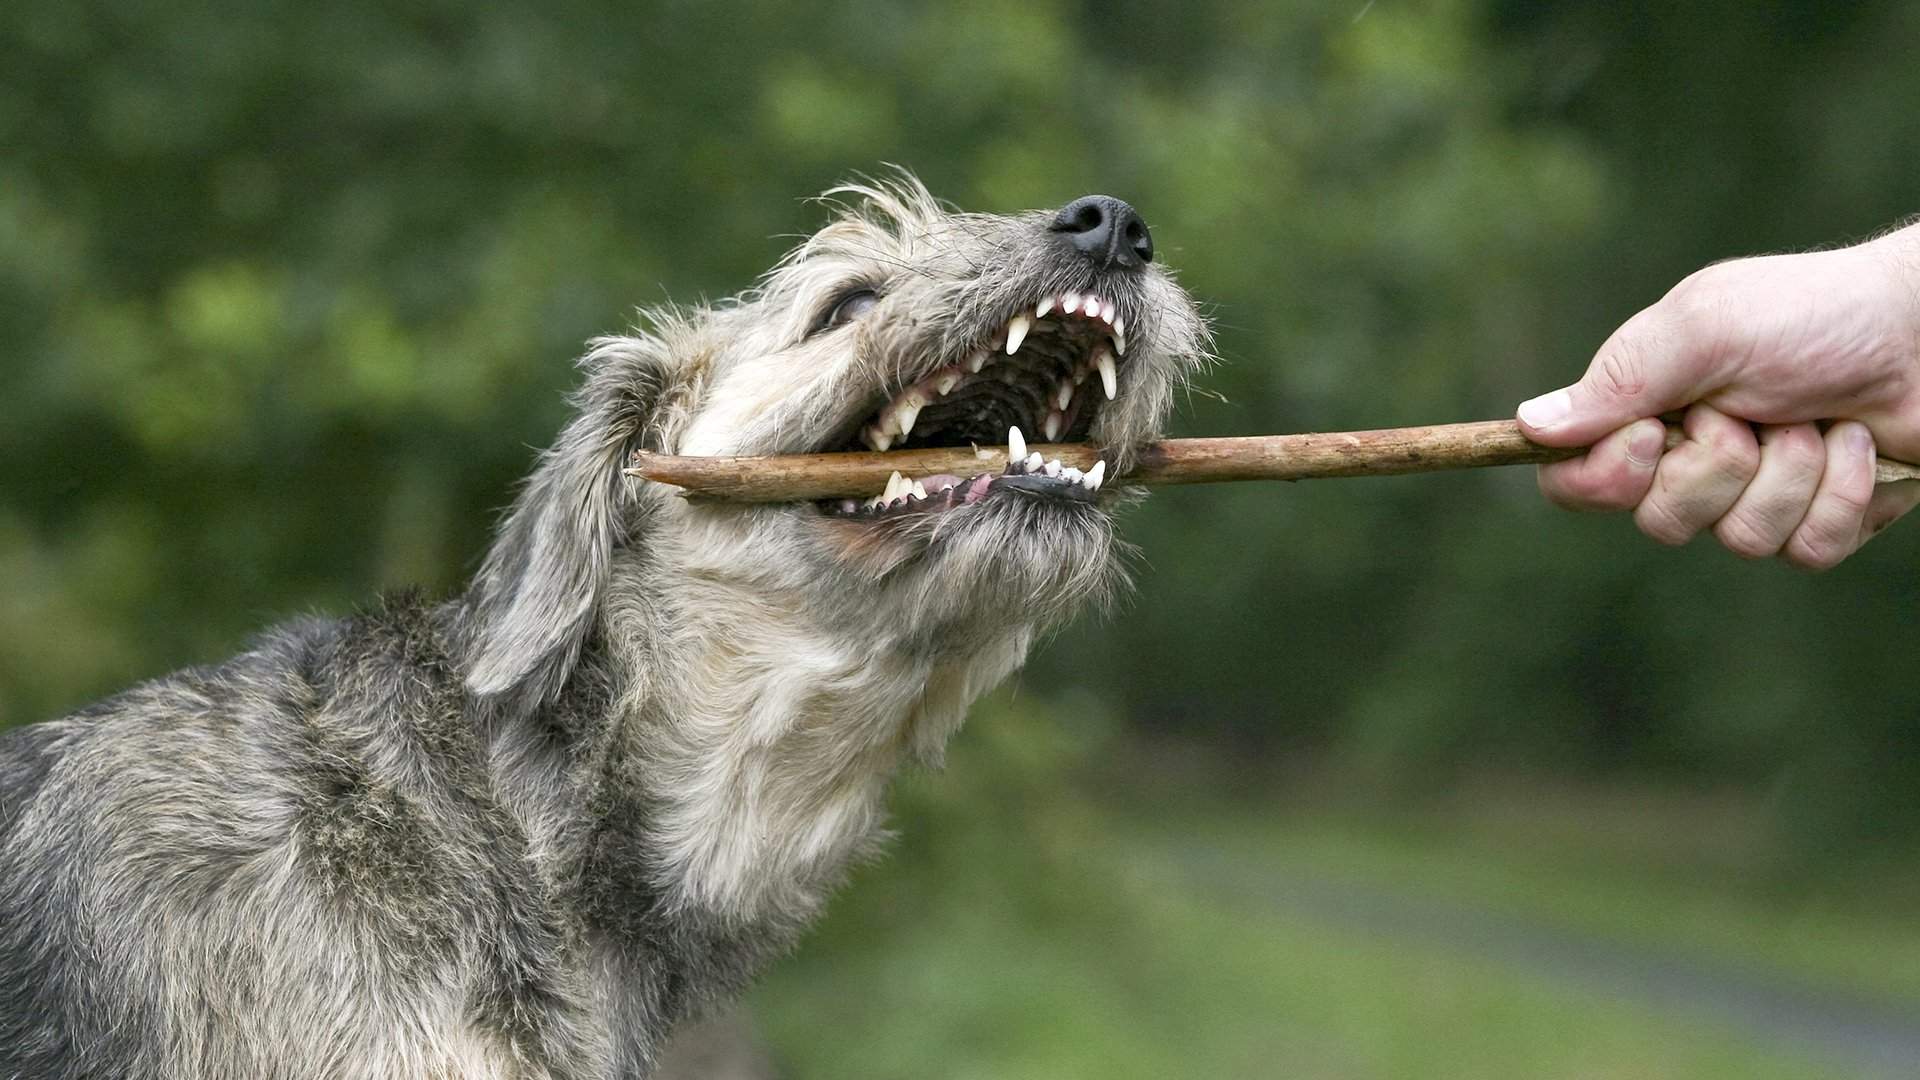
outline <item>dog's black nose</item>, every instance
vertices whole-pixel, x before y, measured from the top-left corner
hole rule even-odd
[[[1101,269],[1117,266],[1135,269],[1152,261],[1153,253],[1150,233],[1142,217],[1126,202],[1107,195],[1088,195],[1074,200],[1060,210],[1051,226],[1052,231],[1066,234],[1076,249],[1085,254]]]

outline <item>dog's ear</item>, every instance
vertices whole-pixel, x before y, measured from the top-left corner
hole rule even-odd
[[[466,676],[468,691],[483,697],[509,697],[538,703],[558,692],[577,661],[604,595],[615,545],[626,542],[630,513],[624,502],[630,483],[621,473],[627,458],[646,432],[666,377],[664,348],[651,339],[623,337],[598,339],[580,365],[588,371],[586,384],[572,400],[577,410],[523,487],[475,579],[468,605],[471,629]]]

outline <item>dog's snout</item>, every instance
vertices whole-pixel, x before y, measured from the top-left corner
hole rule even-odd
[[[1052,231],[1065,234],[1076,249],[1084,254],[1103,270],[1111,267],[1138,268],[1152,261],[1153,250],[1150,232],[1142,217],[1126,202],[1108,195],[1087,195],[1074,200],[1061,209],[1051,225]]]

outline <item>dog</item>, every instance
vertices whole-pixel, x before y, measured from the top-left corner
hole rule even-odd
[[[674,1023],[736,993],[812,921],[846,870],[883,839],[883,790],[904,763],[936,763],[972,701],[1018,669],[1037,637],[1122,587],[1126,571],[1112,513],[1130,497],[1119,480],[1140,446],[1158,436],[1176,390],[1211,353],[1205,318],[1158,261],[1142,217],[1120,199],[1089,195],[1056,210],[994,216],[952,210],[905,173],[830,191],[835,216],[744,294],[718,305],[647,312],[637,332],[592,342],[571,417],[518,493],[469,589],[442,602],[403,592],[340,619],[302,618],[269,630],[233,659],[172,674],[0,740],[0,1077],[40,1080],[647,1077]],[[733,455],[1025,442],[1092,440],[1106,461],[1086,475],[1031,452],[995,475],[903,477],[869,499],[759,505],[706,503],[622,473],[632,451]]]

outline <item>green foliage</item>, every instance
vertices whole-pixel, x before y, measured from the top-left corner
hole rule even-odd
[[[1896,1016],[1920,999],[1919,944],[1906,907],[1863,912],[1856,895],[1776,894],[1744,885],[1734,864],[1706,879],[1699,852],[1663,851],[1657,827],[1680,824],[1717,844],[1734,839],[1715,808],[1639,798],[1560,797],[1399,817],[1372,808],[1358,815],[1209,798],[1161,754],[1131,754],[1091,700],[1042,709],[1016,693],[989,700],[941,775],[912,777],[897,790],[902,849],[886,866],[861,873],[799,956],[777,968],[750,1000],[766,1038],[793,1077],[1418,1077],[1825,1078],[1873,1074],[1843,1054],[1767,1046],[1711,1010],[1662,1008],[1605,978],[1585,980],[1475,939],[1437,941],[1410,925],[1295,900],[1303,882],[1409,903],[1444,923],[1447,911],[1479,910],[1613,958],[1620,949],[1655,946],[1669,971],[1724,964],[1767,986],[1813,985]]]
[[[736,291],[822,215],[803,198],[854,172],[902,162],[961,205],[1006,211],[1110,189],[1143,209],[1164,255],[1217,316],[1223,359],[1177,423],[1182,434],[1334,429],[1487,417],[1576,374],[1604,332],[1694,266],[1724,255],[1855,238],[1920,205],[1910,5],[1600,6],[1485,2],[1264,5],[1023,2],[922,9],[889,4],[178,4],[17,1],[0,24],[0,725],[45,718],[148,673],[223,656],[263,621],[407,582],[457,589],[516,478],[555,428],[581,341],[627,323],[631,306]],[[1520,474],[1166,493],[1134,515],[1142,588],[1121,619],[1076,627],[1038,661],[1028,686],[1082,688],[1129,728],[1286,758],[1314,754],[1403,794],[1444,790],[1469,766],[1728,783],[1771,794],[1785,833],[1810,853],[1912,833],[1920,774],[1920,692],[1910,680],[1917,529],[1898,529],[1839,572],[1812,580],[1705,551],[1656,551],[1622,524],[1549,513]]]

